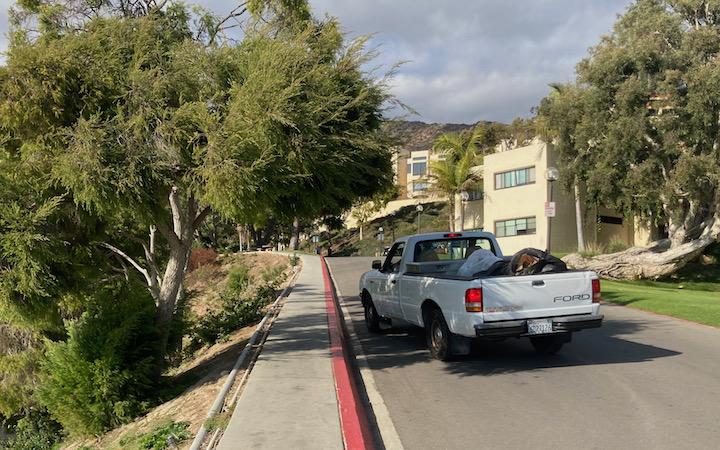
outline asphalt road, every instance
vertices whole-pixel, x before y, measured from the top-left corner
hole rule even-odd
[[[427,352],[422,330],[394,329],[380,335],[369,335],[364,325],[358,293],[358,277],[370,267],[371,258],[327,258],[340,295],[348,307],[353,325],[360,339],[377,387],[405,449],[533,448],[674,449],[720,449],[720,330],[612,305],[602,305],[605,323],[602,328],[580,332],[556,355],[548,357],[535,354],[527,339],[510,339],[500,343],[482,343],[476,346],[470,356],[448,363],[432,360]]]

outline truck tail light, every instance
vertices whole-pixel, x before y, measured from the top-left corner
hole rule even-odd
[[[592,282],[592,303],[599,303],[601,299],[601,293],[600,280],[598,279],[593,279]]]
[[[472,288],[466,290],[465,295],[465,307],[467,312],[483,312],[483,301],[482,288]]]

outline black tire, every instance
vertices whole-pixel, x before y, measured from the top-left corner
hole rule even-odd
[[[428,319],[426,322],[426,337],[428,348],[432,357],[442,361],[449,361],[452,357],[451,345],[452,335],[449,329],[442,313],[439,309],[433,309],[428,315]]]
[[[367,328],[369,332],[374,333],[378,333],[381,331],[380,326],[380,318],[377,312],[371,299],[367,297],[363,302],[365,322]]]
[[[553,355],[559,351],[567,340],[564,336],[556,335],[551,335],[549,336],[542,336],[530,337],[530,341],[536,352],[541,355]]]

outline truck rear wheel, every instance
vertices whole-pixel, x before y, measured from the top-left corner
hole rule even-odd
[[[563,334],[558,334],[556,335],[542,336],[530,337],[531,343],[537,353],[543,355],[551,355],[557,353],[568,340],[567,336]]]
[[[380,318],[377,312],[371,299],[366,297],[363,302],[365,323],[367,328],[369,332],[374,333],[380,332]]]
[[[426,323],[426,333],[427,343],[431,356],[436,359],[443,361],[447,361],[451,359],[452,355],[451,346],[452,334],[449,329],[442,313],[439,309],[435,309],[428,314],[428,320]]]

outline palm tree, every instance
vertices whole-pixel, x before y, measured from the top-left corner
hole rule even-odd
[[[435,142],[433,150],[445,158],[430,163],[431,172],[428,176],[432,184],[431,190],[447,196],[450,205],[449,222],[450,231],[454,231],[455,225],[455,209],[456,199],[462,191],[475,187],[481,179],[481,174],[476,171],[472,170],[474,166],[482,164],[482,156],[477,154],[477,147],[478,133],[474,132],[471,134],[449,133],[439,136]],[[464,218],[461,210],[461,222]]]

